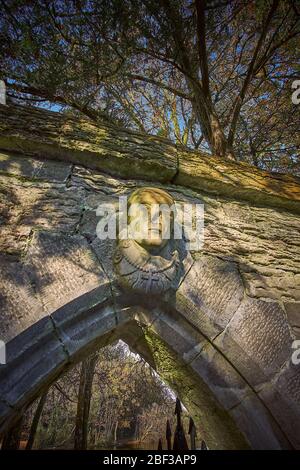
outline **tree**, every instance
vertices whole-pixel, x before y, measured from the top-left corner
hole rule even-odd
[[[242,1],[166,0],[105,0],[98,2],[94,0],[60,1],[39,0],[35,2],[0,0],[3,7],[0,33],[3,40],[0,51],[2,76],[6,80],[10,98],[40,105],[46,102],[56,103],[66,109],[82,113],[94,120],[101,119],[112,121],[147,132],[165,135],[178,143],[206,149],[215,154],[248,161],[258,166],[295,172],[299,142],[295,141],[296,117],[292,120],[291,115],[300,111],[291,103],[291,83],[300,74],[297,65],[297,43],[300,34],[299,11],[293,0]]]
[[[26,450],[31,450],[33,446],[38,426],[43,409],[47,398],[48,388],[41,396],[31,424],[30,431],[26,446]]]
[[[23,416],[22,435],[24,441],[28,435],[26,448],[32,448],[33,438],[35,443],[35,448],[74,448],[74,437],[76,437],[76,448],[101,448],[115,445],[117,441],[124,439],[139,439],[143,435],[143,441],[154,441],[157,445],[157,436],[165,433],[166,418],[173,415],[174,397],[147,363],[136,354],[132,354],[127,346],[121,342],[114,344],[101,349],[97,354],[98,358],[93,373],[93,363],[95,359],[95,355],[90,356],[83,362],[61,376],[49,389],[47,393],[42,395],[26,412]],[[150,427],[146,433],[144,427],[150,423]]]
[[[78,450],[86,450],[88,445],[88,424],[90,411],[90,407],[92,391],[93,380],[96,366],[99,354],[95,353],[83,361],[81,367],[80,379],[78,397],[77,411],[75,428],[74,439],[74,448]]]

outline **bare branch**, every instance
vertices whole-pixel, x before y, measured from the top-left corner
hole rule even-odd
[[[261,33],[256,46],[243,83],[242,88],[240,92],[235,101],[234,109],[229,132],[228,137],[228,145],[232,147],[234,139],[237,123],[242,105],[251,80],[254,73],[256,60],[260,51],[267,33],[270,23],[277,8],[280,0],[273,0],[273,2],[267,17],[263,25]]]
[[[209,85],[209,75],[207,58],[206,41],[206,36],[205,31],[206,33],[205,20],[205,8],[206,0],[196,0],[195,3],[196,8],[197,28],[197,35],[198,39],[197,43],[198,47],[198,53],[201,73],[202,81],[202,85],[203,91],[206,97],[211,100]]]
[[[50,102],[56,103],[64,105],[69,106],[79,111],[83,114],[87,116],[94,121],[101,119],[107,122],[110,122],[110,119],[105,114],[88,107],[80,104],[72,100],[63,97],[63,96],[52,93],[45,89],[39,87],[39,88],[25,84],[11,83],[5,81],[7,87],[12,89],[20,93],[22,93],[40,97]]]
[[[130,78],[129,79],[142,81],[148,83],[155,85],[160,88],[169,91],[175,95],[190,101],[192,100],[192,96],[182,91],[168,85],[158,80],[152,79],[153,78],[143,76],[138,74],[133,74],[129,73],[124,75],[126,76],[124,77]]]

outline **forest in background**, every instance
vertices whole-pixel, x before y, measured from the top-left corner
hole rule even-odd
[[[119,341],[98,351],[59,378],[27,411],[19,428],[19,448],[54,449],[91,449],[112,448],[116,446],[125,446],[128,442],[137,447],[156,449],[159,439],[165,440],[166,424],[168,418],[174,433],[176,420],[174,415],[175,397],[171,390],[164,384],[152,368],[138,355],[131,352],[125,343]],[[188,431],[189,417],[184,410],[183,417],[183,425]]]

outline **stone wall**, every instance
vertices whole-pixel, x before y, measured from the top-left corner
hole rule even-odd
[[[40,311],[40,293],[47,297],[53,288],[52,301],[44,300],[43,310],[51,311],[72,298],[72,291],[80,293],[90,288],[97,280],[99,261],[112,255],[97,237],[95,229],[99,219],[96,215],[97,206],[103,202],[117,201],[117,196],[129,194],[134,188],[150,184],[146,181],[137,179],[122,179],[94,170],[64,162],[36,159],[15,153],[1,152],[0,157],[1,210],[0,243],[2,262],[2,275],[7,283],[6,292],[7,302],[2,332],[7,331],[10,322],[14,334],[28,325],[24,318],[27,307],[32,320],[35,310]],[[299,332],[300,292],[300,227],[299,216],[294,212],[218,196],[202,191],[196,191],[179,185],[155,183],[159,187],[168,190],[177,201],[205,203],[205,219],[204,246],[200,253],[192,253],[195,259],[207,255],[237,264],[246,293],[251,297],[268,301],[277,300],[286,313],[295,332]],[[39,281],[39,269],[47,269],[47,259],[51,260],[51,248],[56,258],[54,272],[60,272],[61,280],[49,272]],[[8,312],[15,312],[22,308],[18,318],[19,328],[9,320]],[[60,302],[57,292],[59,281],[63,286]],[[18,288],[17,298],[12,293],[17,282]],[[75,265],[72,260],[74,252],[78,261]],[[21,305],[18,295],[22,295],[23,301]],[[77,276],[82,287],[78,287]],[[219,283],[216,278],[216,290]]]
[[[133,339],[135,329],[122,330],[120,334],[132,346],[143,353],[169,383],[193,407],[199,398],[198,411],[200,422],[204,415],[199,410],[204,405],[199,385],[185,389],[179,368],[185,363],[186,382],[201,380],[203,390],[209,389],[212,393],[210,412],[218,407],[226,413],[252,447],[259,447],[258,436],[270,433],[266,421],[277,437],[264,442],[270,448],[300,447],[300,368],[291,364],[292,343],[300,334],[300,184],[296,178],[262,172],[247,165],[221,161],[203,154],[176,147],[168,141],[102,125],[97,127],[89,122],[42,111],[0,106],[0,301],[1,339],[7,341],[71,302],[105,285],[114,304],[119,300],[112,263],[113,241],[101,241],[96,236],[97,215],[96,208],[103,202],[117,203],[118,196],[129,194],[134,188],[152,185],[167,190],[177,202],[204,202],[205,212],[204,246],[199,252],[193,252],[186,277],[173,298],[168,301],[176,313],[163,312],[157,321],[144,320],[150,328],[141,334],[141,345]],[[207,428],[212,448],[225,445],[212,437],[215,430]],[[233,431],[234,448],[243,446],[241,438]],[[166,358],[177,353],[173,368]],[[250,428],[248,423],[256,420],[257,429]]]

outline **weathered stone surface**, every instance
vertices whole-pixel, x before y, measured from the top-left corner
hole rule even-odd
[[[238,425],[241,430],[247,430],[247,435],[254,449],[261,450],[272,449],[276,450],[293,448],[290,441],[283,435],[280,428],[269,412],[258,399],[255,394],[250,394],[249,396],[245,397],[241,403],[229,411],[229,413]]]
[[[89,195],[87,199],[91,196],[90,205],[94,207],[93,200],[99,193],[110,196],[110,203],[112,197],[116,197],[136,188],[145,184],[145,180],[123,179],[119,179],[110,175],[81,166],[75,165],[72,174],[72,183],[77,186],[90,190],[95,191]],[[115,199],[116,203],[117,199]]]
[[[186,188],[177,186],[175,191],[173,185],[164,186],[156,185],[169,191],[177,202],[205,204],[205,231],[203,251],[225,260],[232,261],[238,266],[247,292],[250,296],[283,301],[294,301],[300,298],[300,259],[299,255],[300,237],[300,222],[298,217],[291,213],[279,211],[269,208],[246,204],[245,202],[222,199],[202,193],[201,197]],[[106,202],[112,202],[117,203],[116,196],[128,194],[133,188],[142,186],[146,182],[130,180],[121,180],[111,177],[106,177],[97,172],[77,167],[76,172],[76,185],[89,188],[89,193],[85,204],[87,216],[83,218],[83,229],[94,235],[97,218],[91,211],[97,208],[102,197],[106,196]],[[94,217],[94,227],[92,222]]]
[[[137,133],[107,125],[97,126],[90,121],[82,119],[74,119],[61,114],[19,107],[6,107],[0,106],[0,148],[10,151],[23,152],[40,157],[52,158],[87,165],[92,168],[108,171],[118,176],[129,177],[133,175],[149,180],[156,179],[162,181],[170,180],[176,173],[177,163],[176,148],[167,140],[152,136],[145,137]]]
[[[11,177],[0,176],[0,248],[2,252],[12,254],[18,256],[22,255],[29,241],[30,236],[33,230],[40,229],[55,231],[61,231],[69,233],[75,230],[81,215],[83,194],[82,190],[67,187],[60,184],[39,181],[21,180]]]
[[[250,296],[285,301],[297,301],[300,297],[300,259],[299,255],[300,237],[300,221],[295,215],[266,208],[251,206],[241,202],[232,202],[202,195],[201,199],[186,197],[187,189],[178,187],[176,192],[171,192],[172,187],[167,187],[177,200],[182,200],[205,203],[205,227],[204,251],[238,264],[247,292]],[[1,206],[0,226],[1,236],[1,248],[3,252],[19,255],[26,249],[32,227],[69,232],[76,229],[79,223],[79,230],[89,241],[96,240],[94,245],[99,245],[96,235],[96,226],[99,219],[96,215],[97,206],[103,202],[117,202],[116,195],[124,195],[137,185],[142,186],[146,182],[130,180],[121,180],[89,170],[77,167],[67,187],[44,181],[33,182],[26,179],[26,174],[22,181],[15,178],[0,178]],[[86,198],[84,188],[89,188]]]
[[[299,203],[299,179],[291,176],[283,175],[272,175],[256,168],[245,163],[227,161],[196,152],[185,152],[183,149],[180,153],[179,166],[179,170],[175,180],[176,183],[184,186],[190,187],[197,190],[201,189],[219,195],[227,196],[237,200],[241,200],[255,201],[264,205],[273,205],[276,207],[288,207],[299,213],[300,208]]]
[[[289,361],[288,363],[273,380],[260,390],[259,395],[262,400],[266,405],[276,419],[283,430],[284,428],[291,442],[295,448],[300,448],[300,422],[298,418],[300,411],[300,365],[294,365]]]
[[[173,351],[156,335],[149,331],[146,335],[147,342],[153,354],[157,371],[163,379],[177,394],[190,412],[194,419],[199,425],[203,438],[207,442],[210,449],[245,449],[249,447],[249,443],[236,427],[234,421],[230,415],[224,411],[210,390],[200,376],[195,373],[190,367],[181,361],[174,351]]]
[[[44,180],[50,182],[64,183],[70,175],[72,166],[71,164],[59,161],[43,160],[34,159],[26,157],[25,158],[20,155],[0,153],[0,174],[18,176],[32,180]]]
[[[50,318],[47,316],[34,324],[31,329],[23,332],[7,344],[7,364],[0,367],[0,394],[1,398],[14,407],[20,408],[32,398],[37,395],[36,393],[53,380],[67,363],[69,359],[56,333],[53,323]]]
[[[45,310],[50,313],[75,298],[93,289],[103,282],[106,276],[97,262],[94,255],[85,239],[80,236],[67,236],[58,234],[42,232],[36,232],[28,250],[24,261],[26,270],[37,295],[43,303]]]
[[[179,356],[185,363],[191,363],[203,348],[208,341],[190,325],[181,318],[170,313],[163,312],[156,318],[152,321],[148,329],[150,329],[167,344],[171,347],[175,354]]]
[[[223,407],[223,408],[228,410],[239,403],[247,393],[249,393],[250,389],[245,381],[226,359],[210,344],[206,344],[205,346],[189,365],[205,382],[212,391],[217,399]]]
[[[117,311],[112,303],[101,307],[101,303],[97,301],[97,305],[91,308],[86,308],[83,310],[71,315],[66,316],[64,310],[55,313],[52,317],[53,321],[58,332],[59,337],[67,352],[71,362],[75,363],[86,356],[87,353],[104,346],[112,340],[110,336],[118,337],[115,332],[131,320],[133,316],[128,309]],[[105,295],[109,296],[109,289],[105,288]]]
[[[39,392],[40,387],[96,347],[109,343],[122,335],[154,364],[157,370],[184,399],[192,414],[206,427],[210,448],[239,448],[245,446],[245,438],[255,448],[278,448],[299,447],[299,373],[287,365],[291,355],[291,344],[299,332],[300,258],[299,183],[296,178],[268,174],[248,166],[220,160],[176,147],[163,139],[141,135],[56,114],[17,107],[5,107],[6,116],[0,105],[0,148],[15,151],[0,153],[0,268],[2,304],[0,338],[11,338],[42,318],[30,342],[31,329],[16,337],[14,347],[23,356],[12,356],[10,374],[0,382],[7,398],[12,388],[11,401],[19,407]],[[118,196],[128,194],[137,187],[149,186],[148,180],[155,181],[155,186],[168,191],[176,201],[205,204],[205,239],[201,251],[193,251],[178,291],[147,303],[145,298],[135,298],[117,289],[112,263],[115,241],[99,240],[96,235],[98,205],[104,202],[117,204]],[[11,408],[5,398],[1,401],[3,416],[11,416]],[[59,308],[49,319],[42,317]]]
[[[258,385],[274,375],[286,361],[290,357],[292,340],[291,332],[284,312],[276,303],[257,300],[246,298],[242,303],[230,322],[224,331],[214,342],[231,362],[235,364],[238,369],[254,387]]]
[[[118,329],[133,318],[128,308],[121,311],[115,310],[114,305],[108,305],[107,301],[110,295],[107,283],[91,292],[82,296],[55,312],[54,316],[47,316],[37,322],[30,328],[21,333],[7,344],[7,364],[0,367],[0,395],[3,405],[0,409],[3,413],[0,420],[3,425],[7,425],[9,421],[2,422],[1,420],[11,420],[16,412],[21,411],[24,406],[29,404],[46,387],[64,370],[84,357],[96,348],[103,346],[119,337]]]
[[[0,430],[2,425],[9,418],[12,412],[12,407],[11,407],[0,399]]]
[[[273,426],[271,417],[265,422],[265,410],[260,408],[255,401],[247,408],[247,412],[240,406],[239,399],[243,402],[247,387],[232,366],[210,346],[201,350],[200,356],[194,357],[188,366],[182,360],[187,348],[194,344],[195,339],[199,345],[199,340],[191,326],[181,320],[170,323],[172,315],[162,312],[151,322],[152,314],[141,314],[140,322],[146,324],[146,330],[142,330],[146,338],[151,338],[149,345],[158,371],[169,383],[183,395],[185,403],[194,410],[197,416],[201,408],[203,409],[200,417],[205,425],[212,448],[240,448],[242,444],[228,419],[221,410],[224,406],[238,423],[240,428],[250,440],[251,446],[265,448],[287,448],[286,443],[276,426],[275,434],[268,427]],[[16,404],[22,403],[21,386],[25,387],[27,399],[44,383],[44,375],[40,376],[38,368],[31,369],[33,357],[41,356],[38,347],[36,355],[30,348],[44,342],[43,335],[53,333],[52,327],[68,359],[67,363],[79,360],[94,347],[105,344],[118,335],[110,336],[110,332],[120,328],[119,336],[137,315],[139,309],[135,308],[132,315],[127,306],[122,312],[118,306],[107,305],[106,290],[104,285],[61,308],[52,317],[52,323],[48,332],[49,322],[44,329],[42,322],[34,326],[42,328],[32,335],[35,342],[30,341],[32,328],[12,342],[22,341],[13,347],[14,355],[10,355],[10,364],[23,354],[20,363],[25,370],[30,362],[29,372],[30,382],[34,384],[34,390],[25,381],[16,388]],[[60,356],[52,355],[51,337],[47,347],[56,362],[52,363],[53,373],[46,368],[48,378],[53,379],[60,366]],[[156,338],[162,337],[173,351],[169,359],[159,341],[152,342],[154,333]],[[6,383],[14,382],[13,375],[19,373],[16,365],[8,370],[10,376]],[[222,439],[221,422],[228,427],[226,435],[230,437],[229,441]],[[219,401],[220,405],[215,404],[211,394]],[[267,440],[263,437],[266,430],[268,430]],[[45,368],[43,360],[40,367]],[[256,414],[259,408],[258,419]],[[258,425],[257,421],[264,423]],[[104,304],[104,310],[100,309]]]
[[[233,261],[238,264],[248,295],[264,299],[285,300],[295,301],[300,299],[300,258],[299,254],[300,238],[300,220],[297,216],[265,207],[258,207],[239,202],[232,202],[219,199],[215,201],[208,199],[205,205],[205,226],[204,251],[213,254],[226,260]]]
[[[197,260],[189,271],[184,281],[181,285],[176,294],[176,308],[188,317],[192,317],[193,324],[197,325],[201,331],[212,338],[217,334],[224,329],[238,308],[244,295],[244,290],[242,282],[236,266],[232,263],[227,263],[219,259],[212,257],[204,256]],[[191,310],[196,308],[196,312]]]
[[[0,332],[0,340],[6,341],[12,336],[17,335],[40,318],[46,313],[43,308],[42,303],[38,300],[32,287],[30,279],[23,267],[21,263],[13,260],[8,256],[0,255],[0,321],[1,325]]]
[[[113,264],[113,259],[112,255],[116,247],[116,240],[100,240],[99,238],[95,238],[91,244],[91,246],[101,266],[104,270],[109,279],[112,281],[116,276]]]
[[[155,370],[156,366],[152,352],[145,338],[144,331],[144,327],[136,321],[130,321],[126,326],[126,328],[123,328],[120,334],[120,339],[126,343],[129,346],[130,350],[136,354],[138,354]]]
[[[285,394],[289,396],[293,400],[299,411],[300,409],[300,364],[296,365],[292,364],[289,360],[288,366],[281,371],[276,377],[273,381],[280,392]]]
[[[292,328],[294,333],[297,337],[300,336],[300,302],[286,302],[285,304],[284,302],[284,307],[287,314],[288,320]]]
[[[94,125],[90,120],[74,119],[64,115],[34,108],[30,109],[18,106],[0,106],[0,149],[29,153],[37,156],[64,160],[79,164],[83,164],[96,169],[105,170],[117,176],[141,178],[148,180],[165,182],[173,180],[178,184],[239,199],[253,200],[278,207],[284,207],[296,212],[300,213],[300,192],[298,179],[290,176],[274,175],[257,169],[245,163],[226,162],[200,152],[187,152],[185,148],[176,148],[170,141],[154,136],[149,136],[103,124]]]

